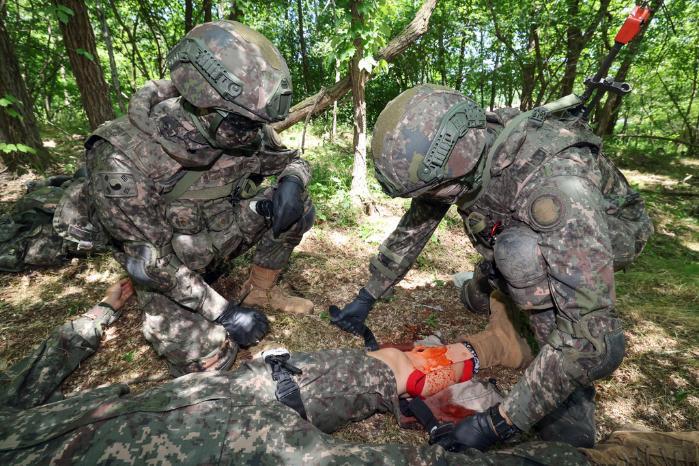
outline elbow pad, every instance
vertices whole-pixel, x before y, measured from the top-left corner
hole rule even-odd
[[[173,248],[169,245],[163,248],[157,248],[153,245],[149,243],[138,243],[140,244],[125,246],[126,257],[125,266],[127,272],[134,282],[145,287],[162,291],[166,291],[172,289],[175,283],[174,277],[174,273],[177,269],[176,261],[171,253]]]

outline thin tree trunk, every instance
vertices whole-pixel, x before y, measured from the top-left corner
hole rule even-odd
[[[21,172],[22,168],[27,166],[39,169],[45,169],[50,163],[49,154],[43,146],[34,113],[32,100],[27,91],[11,38],[5,26],[6,12],[3,7],[0,11],[0,98],[13,97],[13,103],[0,108],[0,143],[22,144],[33,149],[37,153],[33,154],[17,151],[2,154],[2,161],[11,172]]]
[[[120,82],[116,65],[111,35],[100,0],[96,0],[96,7],[101,25],[103,37],[106,45],[109,59],[112,84],[116,95],[119,108],[122,113],[126,113],[126,108],[122,94]]]
[[[241,8],[238,0],[232,0],[231,5],[227,19],[242,22],[243,20],[243,11]]]
[[[601,136],[605,135],[608,136],[613,134],[621,106],[621,96],[613,93],[609,93],[606,102],[598,114],[598,123],[596,133]],[[614,79],[621,82],[625,80],[633,62],[641,49],[641,44],[647,27],[642,29],[633,41],[628,45],[628,49],[621,64],[618,69]],[[662,0],[655,0],[651,5],[651,15],[648,20],[648,24],[652,20],[654,13],[662,5]]]
[[[356,36],[353,41],[355,52],[350,64],[350,73],[352,88],[354,127],[353,145],[354,151],[353,173],[350,194],[354,201],[363,203],[367,201],[369,196],[366,163],[367,138],[365,89],[369,74],[366,70],[360,68],[360,63],[364,56],[364,44],[361,36]],[[365,24],[363,15],[360,10],[363,0],[352,0],[350,4],[352,28],[354,30],[363,28]]]
[[[302,60],[302,71],[304,83],[304,89],[306,94],[311,92],[309,67],[307,53],[306,44],[304,35],[303,14],[303,9],[302,0],[296,0],[298,20],[298,36]]]
[[[59,22],[72,70],[80,92],[81,100],[89,121],[90,126],[93,130],[102,123],[115,117],[107,85],[99,62],[93,30],[89,19],[86,6],[83,0],[53,0],[56,5],[63,5],[71,9],[74,13],[68,20],[66,24]]]
[[[193,0],[185,0],[184,21],[184,25],[185,33],[189,32],[193,26]]]
[[[496,53],[494,66],[493,71],[491,75],[491,86],[490,101],[489,105],[490,111],[494,111],[495,103],[497,92],[497,76],[500,58],[499,52],[496,48]]]
[[[445,35],[445,31],[444,20],[438,22],[439,26],[439,36],[438,34],[439,46],[438,54],[439,60],[440,84],[445,86],[447,82],[447,71],[446,54]],[[443,17],[444,8],[441,8],[442,15]],[[444,3],[440,4],[444,6]]]
[[[330,138],[330,143],[334,142],[337,136],[337,115],[338,105],[336,99],[333,103],[332,127]],[[335,83],[338,83],[340,80],[340,60],[336,58],[335,65]]]
[[[467,37],[464,31],[461,38],[459,51],[458,70],[455,86],[456,90],[462,90],[463,72],[465,59],[466,41]]]
[[[110,5],[117,21],[121,28],[126,34],[132,47],[132,53],[133,57],[137,58],[141,67],[141,71],[147,80],[151,79],[149,72],[144,59],[139,50],[135,38],[138,21],[134,22],[134,31],[133,33],[124,22],[118,10],[114,0],[109,0]],[[136,80],[136,76],[134,76],[134,83]]]
[[[327,109],[334,102],[344,96],[352,87],[350,77],[346,75],[337,83],[325,91],[322,99],[318,100],[318,93],[308,97],[291,108],[289,115],[285,120],[272,125],[277,131],[282,131],[305,119],[307,114],[312,111],[312,116],[316,116]],[[429,21],[434,10],[437,0],[425,0],[411,22],[399,35],[394,38],[374,57],[376,61],[384,60],[390,63],[427,31],[429,27]]]
[[[203,4],[204,22],[211,22],[212,20],[212,1],[210,0],[203,0]]]

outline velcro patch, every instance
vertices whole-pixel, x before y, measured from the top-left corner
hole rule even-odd
[[[126,198],[135,197],[137,194],[136,183],[133,175],[129,173],[111,172],[102,172],[97,174],[96,179],[99,180],[98,190],[106,197],[111,198]]]

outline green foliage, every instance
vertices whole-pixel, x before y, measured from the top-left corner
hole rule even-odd
[[[67,24],[72,16],[74,15],[74,11],[68,7],[64,5],[57,5],[53,10],[54,14],[59,21],[65,24]]]
[[[95,57],[89,52],[81,48],[76,49],[77,54],[83,56],[89,60],[92,61],[94,61]]]
[[[350,195],[352,164],[352,152],[347,146],[327,143],[313,150],[306,152],[305,157],[310,162],[313,169],[313,177],[309,186],[309,192],[316,205],[316,218],[319,223],[331,221],[340,225],[352,226],[357,224],[359,213],[357,209],[353,204]]]
[[[23,153],[28,154],[37,154],[36,149],[26,145],[20,143],[16,144],[12,144],[4,143],[0,142],[0,152],[7,154],[15,152]]]
[[[233,2],[214,2],[213,20],[233,17],[261,32],[277,45],[290,66],[297,102],[320,89],[334,85],[336,68],[344,77],[355,50],[355,38],[361,38],[364,50],[360,68],[374,73],[366,92],[369,129],[385,105],[402,91],[420,83],[431,82],[453,87],[467,94],[485,107],[512,106],[532,107],[559,97],[571,49],[567,38],[590,34],[579,53],[574,91],[580,93],[584,76],[594,73],[633,3],[628,0],[611,0],[607,12],[597,17],[600,1],[545,2],[540,0],[440,0],[430,19],[430,30],[391,63],[376,59],[376,53],[405,28],[422,4],[420,0],[301,0],[308,69],[307,83],[303,75],[297,2],[237,0]],[[621,140],[610,139],[609,149],[644,151],[659,156],[696,155],[699,145],[699,27],[699,11],[694,0],[680,0],[668,3],[653,19],[626,79],[635,91],[624,99],[616,120],[616,133],[625,135]],[[6,22],[38,120],[72,133],[84,133],[88,130],[77,85],[71,72],[59,25],[68,23],[74,13],[69,7],[46,0],[18,0],[6,3]],[[167,78],[166,53],[185,33],[184,0],[143,2],[134,0],[99,2],[112,38],[116,68],[125,99],[148,80]],[[80,47],[76,53],[101,64],[107,79],[111,81],[106,47],[95,2],[86,2],[97,41],[97,56]],[[323,182],[315,187],[321,196],[332,197],[338,209],[345,205],[346,177],[326,174]],[[351,107],[347,99],[339,105],[338,120],[346,124],[352,121]],[[17,119],[21,115],[6,97],[0,98],[0,108]],[[204,22],[203,3],[194,1],[193,24]],[[610,74],[614,74],[630,49],[623,50]],[[352,19],[351,5],[356,3],[362,21]],[[317,119],[330,126],[329,115]],[[115,108],[117,96],[111,90]]]

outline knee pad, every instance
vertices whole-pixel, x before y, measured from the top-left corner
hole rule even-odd
[[[405,353],[415,368],[408,378],[407,385],[407,393],[414,397],[426,397],[436,393],[451,385],[472,379],[474,366],[472,352],[462,343],[443,346],[419,346],[410,351]]]
[[[621,363],[625,354],[625,339],[619,318],[608,316],[585,315],[575,326],[574,337],[586,339],[593,347],[593,351],[582,351],[569,347],[563,348],[564,358],[564,369],[579,383],[583,385],[589,385],[595,380],[609,376]]]
[[[304,212],[301,218],[288,230],[280,235],[280,239],[282,239],[285,245],[295,247],[301,242],[303,235],[311,229],[315,220],[315,207],[309,199],[307,199],[305,205]]]
[[[489,280],[489,274],[492,267],[491,263],[485,261],[478,264],[475,268],[473,278],[464,283],[461,290],[460,298],[465,307],[473,313],[487,315],[489,311],[489,306],[490,294],[494,289]]]

